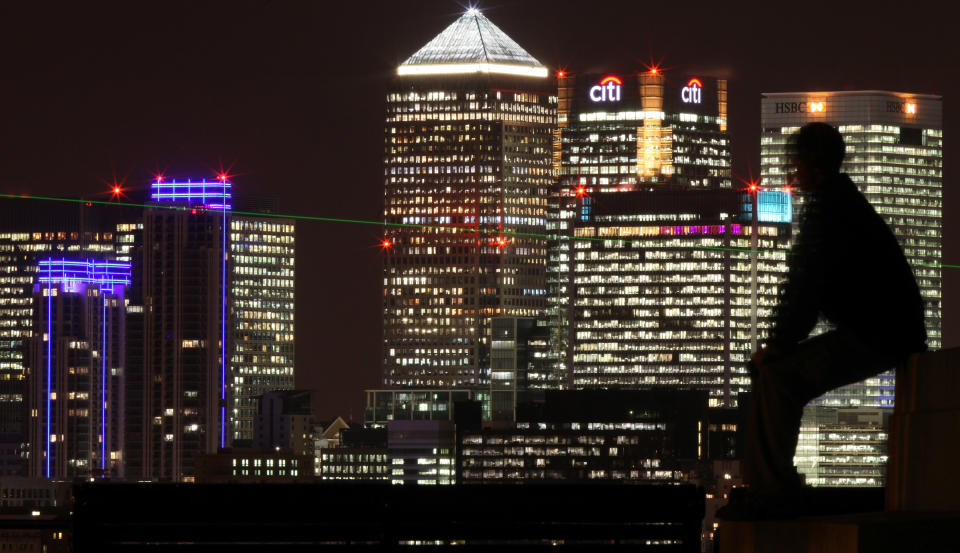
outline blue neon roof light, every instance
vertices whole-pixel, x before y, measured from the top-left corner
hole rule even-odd
[[[131,284],[131,263],[108,260],[90,259],[84,260],[47,258],[39,261],[38,265],[37,282],[48,284],[69,284],[80,283],[100,285],[102,287],[108,287],[117,285],[126,286]]]
[[[192,206],[201,206],[209,209],[220,210],[230,210],[232,197],[232,183],[226,180],[210,181],[202,180],[198,182],[179,182],[173,180],[169,182],[156,181],[151,184],[151,200],[158,202],[185,202]]]

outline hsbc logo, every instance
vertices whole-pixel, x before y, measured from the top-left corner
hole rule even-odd
[[[908,102],[896,102],[888,101],[886,104],[886,111],[893,113],[903,113],[909,115],[916,115],[917,107],[916,103]]]
[[[596,102],[617,102],[621,100],[621,94],[622,80],[615,76],[607,76],[601,80],[599,84],[590,88],[589,93],[591,101]]]
[[[826,105],[825,101],[811,101],[809,102],[779,102],[775,103],[775,113],[779,114],[784,113],[824,113]]]
[[[686,86],[681,89],[681,98],[684,103],[689,103],[698,104],[702,103],[702,90],[703,86],[701,81],[696,78],[691,78],[688,82]]]

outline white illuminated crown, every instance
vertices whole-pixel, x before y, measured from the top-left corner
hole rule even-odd
[[[475,73],[495,73],[536,77],[547,77],[547,69],[475,8],[471,8],[463,15],[400,65],[397,70],[397,75],[432,75]]]

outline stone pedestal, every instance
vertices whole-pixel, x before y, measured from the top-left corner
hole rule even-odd
[[[886,506],[889,511],[960,511],[960,421],[960,348],[913,355],[906,364],[897,370],[894,414],[890,418],[889,425]]]

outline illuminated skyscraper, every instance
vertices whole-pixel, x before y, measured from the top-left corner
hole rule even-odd
[[[732,188],[729,135],[727,131],[727,80],[701,75],[678,75],[653,68],[643,71],[574,74],[565,70],[557,74],[559,121],[554,140],[554,158],[557,180],[550,193],[548,233],[558,235],[548,243],[548,281],[551,324],[556,328],[550,349],[555,352],[557,380],[565,387],[612,386],[615,379],[574,377],[572,366],[577,335],[569,323],[571,297],[577,294],[571,280],[584,264],[572,262],[571,238],[577,221],[585,221],[594,200],[606,209],[622,201],[623,193],[647,194],[663,189],[708,191]],[[672,226],[681,223],[696,226],[723,226],[725,222],[715,218],[719,213],[695,215],[686,211],[686,222],[663,201],[656,202],[664,209],[655,214],[639,208],[643,200],[632,200],[625,203],[640,210],[636,213],[620,212],[606,223],[641,221]],[[692,246],[699,240],[726,240],[720,236],[712,237],[685,238]],[[620,384],[639,385],[627,376]],[[739,211],[731,207],[725,213],[733,218]],[[691,223],[704,217],[711,222]],[[634,259],[638,252],[624,253]]]
[[[39,260],[50,256],[83,257],[109,256],[113,250],[114,235],[112,231],[117,221],[135,214],[118,206],[107,211],[89,207],[79,202],[72,204],[53,204],[47,201],[24,199],[1,200],[2,214],[0,218],[0,443],[0,463],[12,474],[27,474],[26,458],[28,451],[28,390],[27,375],[30,339],[33,335],[34,300],[33,292]]]
[[[824,122],[835,126],[843,136],[846,146],[846,157],[841,171],[846,172],[878,213],[889,225],[913,267],[915,276],[925,303],[927,342],[929,349],[941,348],[942,284],[940,264],[942,260],[942,165],[943,161],[942,97],[932,95],[879,91],[764,93],[761,102],[761,161],[762,183],[768,187],[781,187],[788,183],[789,171],[786,149],[788,137],[808,122]],[[818,400],[820,404],[836,407],[893,407],[893,371],[827,394]]]
[[[294,388],[294,291],[295,225],[289,220],[235,214],[230,220],[229,250],[230,254],[230,326],[232,330],[230,359],[232,440],[252,440],[254,420],[257,414],[257,397],[271,391]]]
[[[548,187],[552,181],[552,130],[556,123],[556,100],[546,68],[479,12],[471,9],[400,65],[388,96],[385,130],[385,222],[400,226],[386,226],[384,241],[384,383],[389,386],[488,386],[490,319],[495,316],[535,316],[545,305],[546,240],[540,236],[546,229]]]
[[[727,80],[699,75],[666,75],[657,69],[640,72],[578,73],[558,72],[559,122],[555,145],[556,174],[564,185],[586,185],[593,191],[625,191],[662,184],[672,184],[695,188],[731,188],[730,143],[727,131]]]
[[[105,260],[85,260],[50,258],[39,261],[34,294],[34,332],[31,343],[30,364],[30,476],[58,479],[78,477],[123,476],[123,434],[125,319],[124,290],[130,283],[130,267],[128,263]]]
[[[194,478],[197,458],[226,446],[228,439],[228,412],[229,370],[227,358],[229,335],[227,240],[232,185],[224,179],[216,182],[153,182],[151,199],[158,206],[145,209],[143,219],[142,291],[143,297],[143,364],[127,370],[143,372],[136,378],[141,388],[130,388],[127,398],[135,407],[142,434],[140,443],[129,444],[131,469],[129,479],[154,478],[178,481]]]
[[[760,220],[752,225],[753,194],[729,190],[701,191],[682,189],[581,195],[569,247],[571,254],[564,315],[568,325],[566,365],[572,368],[571,386],[576,389],[695,389],[709,392],[709,407],[736,406],[738,394],[749,390],[747,365],[752,349],[768,332],[790,241],[790,198],[785,193],[758,197]]]

